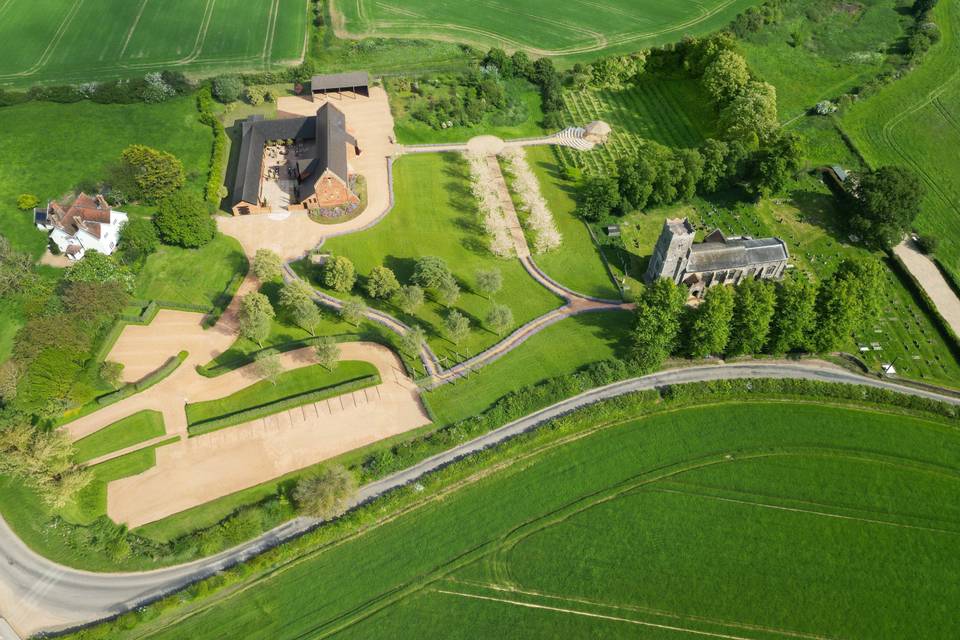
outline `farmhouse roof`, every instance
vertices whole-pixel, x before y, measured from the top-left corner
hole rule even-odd
[[[301,199],[313,193],[316,180],[329,169],[335,175],[345,183],[348,179],[348,161],[346,144],[356,145],[356,139],[346,131],[346,122],[344,114],[331,104],[325,103],[318,111],[316,116],[270,120],[252,117],[241,124],[241,146],[233,194],[233,205],[243,202],[254,204],[259,202],[260,184],[263,168],[263,151],[267,141],[293,139],[297,146],[295,157],[291,158],[301,170],[309,170],[309,177],[300,187]]]
[[[725,238],[721,241],[717,239],[691,246],[687,272],[708,272],[735,269],[788,260],[789,254],[785,244],[780,238],[762,238],[758,239],[748,238]]]
[[[369,74],[363,70],[356,72],[349,72],[336,74],[318,75],[313,76],[311,80],[311,91],[332,91],[362,87],[367,87],[369,84]]]
[[[102,196],[98,194],[94,198],[82,192],[66,210],[60,204],[54,201],[49,202],[46,214],[46,222],[51,226],[58,228],[69,235],[75,235],[79,230],[83,230],[98,238],[101,234],[101,223],[109,224],[111,220],[111,207]]]

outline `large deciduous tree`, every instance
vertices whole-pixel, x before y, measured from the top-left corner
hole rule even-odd
[[[757,353],[762,351],[767,341],[775,308],[776,296],[771,282],[750,279],[743,282],[736,288],[734,313],[731,328],[731,335],[727,350],[727,354],[732,356]]]
[[[279,298],[279,306],[290,319],[295,324],[314,336],[322,320],[322,315],[317,305],[312,299],[313,291],[309,285],[302,280],[296,279],[284,284],[280,291]]]
[[[723,105],[729,102],[742,92],[750,80],[750,75],[746,60],[742,56],[731,50],[721,50],[712,61],[706,66],[702,78],[703,85],[717,104]]]
[[[609,175],[589,176],[583,183],[580,189],[577,207],[578,215],[587,221],[597,221],[609,215],[620,203],[620,194],[617,179]]]
[[[701,303],[694,313],[688,330],[687,341],[687,351],[691,357],[698,358],[724,353],[730,337],[730,329],[734,308],[734,294],[731,286],[720,285],[709,288],[705,294]]]
[[[186,176],[182,162],[171,154],[142,145],[130,145],[121,154],[119,164],[115,171],[114,188],[126,197],[150,203],[156,203],[170,196],[185,185]]]
[[[198,248],[210,242],[216,235],[216,223],[211,216],[207,203],[195,192],[179,191],[161,201],[154,222],[163,243],[188,248]]]
[[[303,478],[297,484],[293,492],[293,499],[300,511],[306,515],[326,519],[332,518],[340,514],[345,510],[349,500],[356,491],[356,480],[352,474],[344,468],[339,466],[332,466],[323,469],[314,475]]]
[[[325,286],[337,292],[349,292],[353,287],[356,280],[356,275],[354,265],[349,259],[344,256],[338,256],[329,258],[324,265],[322,279]]]
[[[869,245],[878,248],[887,248],[898,243],[918,215],[921,203],[925,195],[925,188],[917,175],[909,169],[893,166],[886,166],[860,175],[854,214],[850,221],[851,228]]]
[[[400,288],[400,284],[393,271],[387,267],[383,266],[377,266],[371,272],[367,280],[366,287],[368,295],[372,298],[377,299],[388,299],[394,295]]]
[[[644,288],[637,302],[635,328],[634,327],[632,355],[642,372],[650,372],[659,369],[663,363],[676,349],[687,292],[685,287],[676,285],[671,279],[661,278]]]
[[[775,354],[782,354],[794,351],[804,351],[810,349],[810,341],[816,325],[817,284],[802,272],[794,271],[777,285],[777,298],[776,311],[772,324],[768,351]]]
[[[243,297],[240,304],[238,330],[240,336],[255,342],[262,347],[263,340],[269,336],[275,312],[267,296],[257,292],[252,292]]]
[[[261,282],[265,282],[279,280],[282,276],[283,261],[277,253],[269,249],[258,249],[254,256],[252,267],[255,275]]]
[[[452,277],[452,273],[446,263],[443,259],[435,256],[424,256],[416,260],[413,273],[411,279],[413,283],[427,289],[438,288],[445,279]]]
[[[754,150],[778,128],[778,119],[776,91],[772,85],[762,82],[750,82],[743,91],[725,106],[720,112],[720,125],[728,140],[738,141]]]

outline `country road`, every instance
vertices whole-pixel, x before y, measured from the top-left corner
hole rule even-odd
[[[292,538],[317,525],[318,521],[299,517],[247,543],[213,557],[174,567],[141,573],[104,574],[81,571],[58,565],[34,553],[0,519],[0,619],[4,618],[23,636],[47,630],[57,630],[112,616],[176,590]],[[397,473],[361,487],[352,504],[357,505],[390,490],[408,483],[461,457],[496,444],[552,419],[587,405],[633,392],[673,384],[725,379],[762,378],[789,378],[865,385],[960,405],[960,398],[900,385],[894,382],[864,377],[823,361],[794,362],[772,361],[699,366],[665,371],[600,387],[540,410]]]

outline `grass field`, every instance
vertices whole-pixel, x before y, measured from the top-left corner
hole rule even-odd
[[[576,151],[565,147],[559,148],[565,163],[574,166],[602,170],[622,159],[634,155],[642,146],[644,140],[650,140],[672,147],[696,147],[715,132],[716,115],[709,98],[697,79],[664,77],[647,73],[637,84],[621,90],[602,90],[566,91],[564,95],[567,119],[571,125],[582,126],[594,120],[602,120],[612,125],[613,131],[607,143],[590,152]]]
[[[613,0],[601,3],[585,0],[562,3],[544,3],[537,0],[521,0],[508,4],[490,2],[472,3],[453,3],[440,0],[350,0],[334,0],[334,25],[342,31],[357,36],[418,37],[469,43],[481,47],[500,46],[511,50],[524,49],[536,55],[560,56],[564,62],[591,59],[607,53],[632,51],[679,40],[682,36],[708,33],[726,25],[738,13],[754,3],[749,0],[679,0],[672,2]]]
[[[5,54],[0,61],[0,84],[33,84],[39,82],[74,82],[143,75],[152,71],[175,70],[192,73],[231,70],[269,69],[281,64],[297,63],[305,53],[307,41],[308,0],[124,0],[6,0],[0,7],[0,38],[5,44]]]
[[[353,295],[360,296],[364,278],[373,268],[381,264],[392,268],[401,282],[408,283],[416,259],[427,254],[444,258],[460,284],[463,294],[454,306],[470,319],[473,330],[459,345],[455,345],[444,336],[442,327],[446,309],[432,300],[425,303],[411,318],[389,303],[368,300],[369,304],[379,306],[410,324],[420,324],[427,332],[429,342],[438,356],[458,360],[482,350],[501,340],[495,333],[483,327],[483,322],[492,302],[470,291],[477,269],[499,268],[503,276],[503,288],[495,300],[512,308],[515,324],[508,331],[560,305],[561,301],[529,276],[518,260],[497,259],[489,250],[469,182],[465,160],[454,154],[423,154],[403,157],[395,164],[394,175],[397,202],[390,215],[372,229],[357,234],[328,240],[322,248],[332,254],[345,256],[353,261],[360,279]]]
[[[186,249],[170,246],[162,246],[148,258],[137,280],[135,296],[139,298],[205,306],[214,306],[236,274],[246,272],[247,260],[239,243],[232,237],[219,234],[210,243],[198,249]]]
[[[552,637],[669,638],[684,636],[752,638],[797,637],[956,637],[960,624],[949,604],[960,598],[956,545],[960,530],[960,508],[954,497],[960,486],[960,434],[949,424],[902,416],[799,403],[740,403],[678,410],[611,426],[560,447],[549,448],[416,509],[317,552],[164,628],[161,618],[117,637],[184,638],[393,638],[401,636],[460,638],[493,637]]]
[[[215,400],[186,404],[187,421],[191,425],[264,405],[295,396],[330,387],[377,373],[377,369],[371,363],[356,361],[342,361],[331,371],[320,365],[311,365],[279,374],[275,383],[267,380],[257,382],[226,397]]]
[[[162,414],[158,411],[147,410],[141,411],[108,426],[76,442],[76,459],[80,462],[85,462],[112,452],[120,450],[163,435],[165,432]]]
[[[831,3],[807,0],[787,4],[784,9],[784,19],[778,24],[769,26],[741,41],[740,45],[753,71],[759,76],[776,87],[781,120],[787,121],[802,115],[821,100],[835,98],[889,67],[886,57],[897,47],[910,18],[898,11],[898,7],[904,5],[896,0],[866,0],[856,3]]]
[[[427,392],[426,396],[440,424],[452,423],[481,413],[506,394],[549,378],[571,373],[586,365],[622,354],[627,347],[632,320],[631,314],[617,311],[585,314],[565,319],[543,330],[506,355],[464,379]]]
[[[921,65],[900,80],[886,87],[877,94],[853,106],[842,119],[842,125],[858,146],[870,164],[876,166],[890,164],[908,166],[922,176],[928,192],[916,225],[920,232],[937,235],[941,243],[936,255],[955,273],[960,273],[960,162],[956,153],[960,145],[960,67],[956,64],[960,55],[960,1],[946,0],[939,3],[934,13],[943,38],[927,55]]]
[[[563,237],[562,245],[546,254],[535,256],[536,264],[553,278],[571,289],[586,295],[611,299],[617,299],[620,295],[605,267],[600,253],[591,238],[588,229],[581,219],[575,215],[575,183],[561,178],[559,165],[552,148],[544,146],[534,146],[525,149],[528,163],[538,177],[542,194]]]
[[[183,161],[192,188],[200,189],[209,159],[212,137],[210,128],[198,122],[195,101],[191,98],[184,98],[157,105],[105,105],[82,102],[73,104],[31,103],[0,109],[0,158],[0,234],[8,237],[15,247],[39,257],[47,243],[46,235],[33,226],[32,212],[22,212],[16,209],[15,202],[19,193],[33,193],[43,201],[63,196],[80,184],[105,180],[112,164],[116,163],[122,150],[130,144],[144,144],[172,153]],[[61,160],[50,161],[54,147]]]

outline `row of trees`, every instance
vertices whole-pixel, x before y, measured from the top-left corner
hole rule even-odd
[[[672,355],[701,358],[713,355],[730,357],[759,353],[782,354],[801,351],[827,352],[840,348],[854,333],[863,329],[881,310],[885,288],[884,269],[877,259],[845,259],[830,278],[819,285],[802,273],[795,272],[779,283],[761,280],[747,280],[736,287],[716,286],[709,288],[697,307],[686,307],[687,289],[667,279],[661,279],[646,287],[638,299],[632,354],[642,371],[655,371]]]
[[[555,68],[551,59],[544,56],[532,62],[524,51],[518,51],[509,57],[502,49],[491,48],[480,63],[484,66],[496,68],[503,78],[523,78],[540,88],[541,98],[541,107],[544,114],[543,126],[548,129],[559,129],[565,125],[562,113],[564,106],[562,94],[563,90],[562,76]]]

